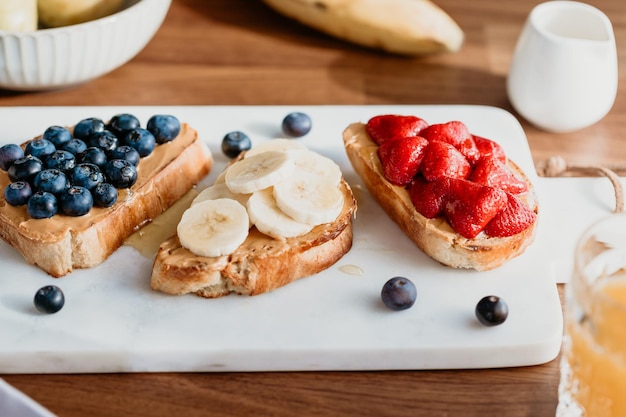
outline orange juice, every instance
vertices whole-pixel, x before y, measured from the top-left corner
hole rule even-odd
[[[573,399],[584,412],[582,415],[588,417],[611,417],[626,416],[626,275],[619,278],[612,277],[591,292],[593,310],[590,318],[586,315],[576,320],[568,320],[567,329],[568,338],[566,342],[564,354],[571,373],[567,382],[567,387]]]
[[[571,281],[567,286],[567,298],[561,368],[561,382],[559,386],[559,402],[556,417],[626,417],[626,213],[610,215],[591,226],[578,241],[574,254],[574,267]]]

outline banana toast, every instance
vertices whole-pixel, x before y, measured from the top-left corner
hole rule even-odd
[[[172,141],[157,146],[151,154],[141,159],[138,165],[136,182],[129,188],[119,190],[119,197],[113,206],[107,207],[93,207],[87,214],[80,216],[55,215],[49,218],[31,218],[25,206],[15,206],[8,204],[4,196],[0,196],[0,237],[20,252],[28,263],[35,265],[54,277],[61,277],[71,272],[75,268],[88,268],[96,266],[105,260],[124,243],[125,239],[164,211],[193,187],[210,172],[213,162],[210,150],[200,139],[197,132],[188,124],[182,123],[178,136]],[[0,174],[0,185],[4,190],[12,180],[3,170]]]
[[[356,201],[338,166],[329,159],[306,149],[280,149],[282,144],[291,147],[298,142],[276,140],[265,142],[273,149],[260,151],[261,146],[252,149],[229,165],[212,186],[202,191],[183,215],[177,229],[177,234],[161,244],[154,261],[150,286],[155,290],[170,294],[194,293],[205,298],[221,297],[229,294],[258,295],[288,284],[298,279],[318,273],[336,263],[352,246],[352,219],[356,211]],[[214,233],[220,228],[227,229],[225,235]]]

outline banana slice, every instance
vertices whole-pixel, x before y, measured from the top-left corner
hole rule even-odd
[[[307,233],[314,227],[312,225],[301,223],[294,220],[279,209],[273,196],[273,190],[270,188],[254,192],[248,201],[247,205],[248,213],[252,222],[260,232],[274,238],[279,239],[294,237]]]
[[[249,150],[244,154],[244,159],[264,152],[271,151],[303,150],[307,148],[303,143],[293,139],[279,138],[260,143]]]
[[[335,184],[324,177],[317,177],[304,173],[298,173],[297,175],[293,175],[273,187],[273,196],[279,209],[298,222],[313,225],[317,225],[331,222],[335,220],[342,210],[344,202],[343,194]]]
[[[214,184],[225,183],[225,177],[226,173],[228,170],[229,166],[228,166],[220,173],[219,173],[214,183]]]
[[[279,151],[268,151],[239,160],[229,167],[225,175],[225,183],[232,192],[246,194],[250,193],[270,187],[291,175],[295,168],[295,163],[293,159],[289,157],[288,153]]]
[[[291,150],[287,151],[294,160],[296,165],[296,170],[299,172],[316,177],[322,177],[328,180],[336,186],[339,186],[342,176],[341,168],[331,159],[311,150],[306,149],[304,150]]]
[[[208,200],[195,204],[185,211],[177,227],[177,233],[182,246],[199,256],[216,257],[231,254],[245,241],[249,232],[249,219],[246,208],[236,201],[225,199]]]
[[[224,182],[219,182],[202,190],[194,199],[190,205],[194,205],[203,201],[209,200],[213,200],[223,198],[233,199],[237,201],[245,207],[250,196],[250,194],[233,193]]]

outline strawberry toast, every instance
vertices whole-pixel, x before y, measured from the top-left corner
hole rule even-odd
[[[381,115],[371,118],[366,124],[354,123],[347,127],[343,134],[345,149],[353,167],[377,202],[419,248],[435,260],[450,267],[489,270],[497,267],[524,252],[534,239],[538,213],[538,203],[533,186],[521,169],[507,157],[501,146],[495,141],[471,134],[466,125],[458,120],[433,125],[416,116],[393,115]]]

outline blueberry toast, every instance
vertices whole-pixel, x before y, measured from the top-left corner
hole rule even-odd
[[[101,263],[123,244],[126,238],[167,209],[207,175],[213,164],[211,152],[191,126],[179,122],[174,116],[154,115],[143,129],[133,115],[115,115],[107,125],[98,118],[83,119],[72,128],[52,126],[43,135],[21,145],[18,150],[14,145],[3,145],[0,184],[4,192],[0,197],[0,237],[20,252],[28,263],[35,265],[54,277],[64,276],[76,268],[91,268]],[[11,149],[17,153],[10,157]],[[110,185],[103,188],[101,183]]]

